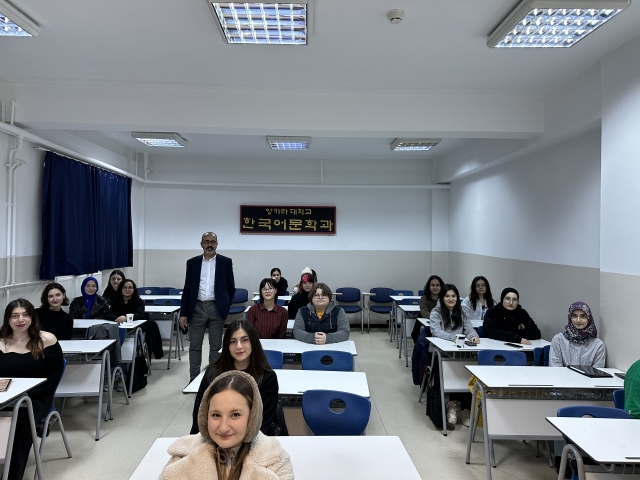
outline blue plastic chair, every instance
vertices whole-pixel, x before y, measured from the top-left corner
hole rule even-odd
[[[424,290],[419,290],[417,295],[422,296],[424,295]]]
[[[615,408],[624,410],[624,389],[619,389],[621,390],[616,390],[612,392],[613,399],[614,405]]]
[[[534,353],[534,364],[537,366],[549,366],[549,355],[550,347],[548,344],[547,346],[534,348],[533,355]]]
[[[557,412],[557,417],[586,417],[620,419],[630,419],[629,413],[624,410],[615,408],[587,405],[582,405],[578,406],[571,406],[559,408]],[[571,450],[575,456],[576,468],[572,467],[573,473],[572,480],[581,480],[585,479],[585,473],[582,455],[577,447],[571,443],[569,439],[565,436],[564,438],[567,443],[562,450],[561,461],[559,471],[564,473],[568,459],[568,454]]]
[[[306,351],[301,354],[302,370],[317,370],[340,371],[352,371],[353,367],[353,356],[348,352],[325,350],[320,351],[317,350],[313,351]]]
[[[284,306],[285,305],[285,301],[282,299],[278,298],[277,300],[277,304],[281,306]]]
[[[153,300],[153,305],[162,306],[180,306],[181,302],[180,300],[176,299],[157,299]]]
[[[183,291],[183,289],[179,289],[171,288],[168,293],[170,295],[182,295]]]
[[[170,295],[170,291],[174,288],[172,287],[160,287],[161,295]]]
[[[393,301],[390,297],[392,289],[383,287],[377,287],[370,290],[374,295],[370,296],[369,300],[368,315],[368,326],[367,333],[370,333],[370,317],[371,311],[378,314],[389,315],[390,324],[392,319]],[[377,305],[373,305],[374,301]],[[380,305],[382,304],[389,304],[387,305]]]
[[[527,366],[527,361],[526,354],[523,352],[500,350],[478,350],[478,364],[483,365],[517,366]],[[505,359],[504,364],[497,361],[501,357]]]
[[[140,295],[162,295],[162,288],[160,287],[139,287],[138,290]]]
[[[283,352],[271,350],[264,350],[264,352],[268,362],[272,369],[282,369],[283,363]]]
[[[229,315],[232,315],[242,313],[246,308],[245,304],[248,300],[248,291],[245,289],[239,288],[235,290],[235,294],[232,301],[232,305],[229,310]]]
[[[364,320],[364,313],[362,307],[360,306],[361,292],[358,288],[352,287],[343,287],[336,289],[336,294],[340,293],[342,295],[336,295],[336,299],[339,305],[342,307],[346,314],[352,314],[360,312],[361,316],[361,331],[363,334]],[[352,304],[356,303],[356,305]]]
[[[480,338],[486,338],[484,334],[484,330],[483,326],[479,326],[477,329],[478,334]]]
[[[360,435],[364,434],[370,416],[371,402],[368,398],[349,393],[331,390],[308,390],[303,393],[302,400],[302,410],[304,419],[315,436],[333,436]],[[346,405],[344,411],[338,412],[331,411],[331,403],[336,400],[341,401]]]

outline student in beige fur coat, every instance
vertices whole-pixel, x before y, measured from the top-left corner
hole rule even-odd
[[[251,375],[238,371],[229,371],[218,376],[204,393],[198,416],[199,434],[181,437],[168,448],[171,458],[163,470],[159,480],[187,479],[196,480],[293,480],[294,476],[292,465],[288,454],[280,445],[275,437],[267,437],[259,431],[262,421],[262,403],[257,385]]]

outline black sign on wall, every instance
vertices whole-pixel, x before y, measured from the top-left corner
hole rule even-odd
[[[336,206],[269,206],[241,205],[240,220],[240,233],[247,234],[311,234],[336,235]]]

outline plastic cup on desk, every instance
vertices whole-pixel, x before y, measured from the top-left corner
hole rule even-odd
[[[134,320],[134,314],[126,314],[126,322],[128,325],[132,325]]]
[[[457,334],[456,337],[456,345],[460,347],[463,347],[465,344],[465,339],[466,339],[465,335],[459,334]]]

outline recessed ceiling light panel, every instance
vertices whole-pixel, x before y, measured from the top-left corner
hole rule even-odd
[[[15,6],[5,0],[0,0],[0,36],[29,37],[38,37],[40,30],[38,24]]]
[[[187,140],[176,133],[166,132],[132,132],[132,137],[148,146],[159,147],[168,147],[179,148],[187,146]]]
[[[223,3],[210,2],[227,43],[232,44],[263,44],[286,45],[307,45],[307,22],[308,14],[306,2],[294,3],[241,3],[237,2]]]
[[[439,143],[440,143],[441,139],[402,139],[396,138],[389,148],[393,151],[427,151],[429,150]]]
[[[523,0],[508,16],[488,38],[487,45],[491,48],[566,48],[570,47],[615,16],[629,6],[631,0]]]
[[[273,150],[308,150],[310,145],[311,137],[279,137],[267,136],[267,142]]]

